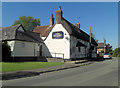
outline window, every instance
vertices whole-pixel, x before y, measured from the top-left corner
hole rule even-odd
[[[25,47],[25,43],[22,43],[22,47]]]
[[[94,50],[94,46],[91,46],[91,49]]]
[[[53,32],[52,34],[52,38],[55,39],[63,39],[64,37],[64,33],[61,31],[57,32]]]
[[[81,48],[79,46],[78,48],[78,52],[81,52]]]

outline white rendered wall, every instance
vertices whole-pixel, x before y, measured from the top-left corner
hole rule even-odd
[[[44,40],[46,37],[40,37]]]
[[[87,56],[84,54],[88,54],[89,52],[90,45],[89,42],[79,39],[75,38],[77,37],[71,36],[70,36],[63,26],[60,24],[56,24],[48,36],[44,42],[45,43],[43,51],[44,52],[44,56],[53,57],[55,57],[55,54],[53,53],[62,53],[64,54],[64,58],[66,59],[75,58],[83,58]],[[58,32],[61,31],[64,33],[64,38],[62,39],[52,39],[52,33],[54,32]],[[78,47],[76,47],[76,45],[78,41],[87,46],[85,51],[85,47],[81,47],[81,52],[78,51]],[[56,57],[61,57],[62,59],[63,55],[57,54]],[[94,57],[97,55],[93,54],[91,55]],[[68,37],[68,39],[65,38]],[[66,36],[65,34],[66,32]],[[93,52],[95,52],[94,50]]]
[[[8,41],[7,43],[10,47],[11,51],[15,50],[14,49],[14,47],[15,41]]]
[[[10,45],[12,53],[12,56],[22,56],[20,57],[25,56],[29,56],[27,57],[33,56],[37,56],[37,51],[39,51],[39,47],[37,43],[30,42],[20,41],[9,41],[8,44]]]
[[[45,44],[44,49],[44,55],[46,56],[50,56],[55,57],[55,54],[53,53],[60,53],[64,54],[64,58],[67,59],[71,58],[70,57],[70,44],[69,39],[70,37],[68,33],[61,24],[56,24],[53,28],[52,30],[45,41],[46,46]],[[52,39],[52,33],[54,32],[58,32],[61,31],[64,33],[64,38],[62,39]],[[61,57],[62,59],[63,55],[59,54],[56,54],[56,57]],[[65,38],[68,37],[68,39]]]

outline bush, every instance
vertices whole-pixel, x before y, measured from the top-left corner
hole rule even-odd
[[[7,61],[11,61],[11,51],[10,46],[6,43],[8,42],[2,42],[2,61],[7,62]]]
[[[111,56],[116,57],[120,57],[120,48],[116,48],[113,52],[113,55]]]
[[[104,53],[103,49],[101,52],[102,53]]]

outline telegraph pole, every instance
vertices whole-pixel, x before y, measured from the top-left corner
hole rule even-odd
[[[89,53],[89,57],[90,59],[92,55],[91,54],[91,36],[92,38],[91,29],[91,25],[90,28],[90,41],[89,39],[90,45]]]

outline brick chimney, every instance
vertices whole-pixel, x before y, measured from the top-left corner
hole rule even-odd
[[[77,26],[79,29],[80,27],[80,23],[78,21]]]
[[[98,40],[96,39],[95,40],[98,44]]]
[[[52,13],[49,19],[50,26],[52,26],[54,23],[54,18]]]
[[[106,45],[106,40],[104,38],[104,45]]]
[[[89,36],[93,37],[92,36],[92,33],[90,32],[89,31]]]
[[[59,6],[59,10],[55,12],[56,22],[56,24],[60,24],[61,22],[63,11],[62,13],[61,6]]]

